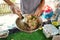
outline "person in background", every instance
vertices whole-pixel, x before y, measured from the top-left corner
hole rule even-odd
[[[40,16],[42,12],[43,7],[45,3],[45,0],[20,0],[21,4],[20,3],[21,8],[20,9],[13,3],[9,0],[4,0],[11,8],[14,14],[15,13],[20,17],[18,18],[22,18],[22,15],[20,14],[30,14],[28,15],[32,14],[36,16]]]
[[[57,21],[60,14],[60,2],[58,2],[56,6],[56,12],[55,10],[56,19]]]

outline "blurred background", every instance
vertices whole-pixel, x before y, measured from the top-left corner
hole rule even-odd
[[[0,0],[0,15],[7,14],[11,13],[10,7],[2,0]],[[54,11],[55,11],[56,8],[55,7],[56,3],[60,0],[45,0],[45,4],[51,6]],[[11,0],[12,2],[16,4],[16,5],[20,7],[19,3],[20,5],[20,0]]]
[[[2,0],[0,0],[0,15],[11,14],[12,11],[11,11],[9,6]],[[19,3],[20,5],[20,0],[9,0],[11,1],[17,5],[19,7],[20,7]]]

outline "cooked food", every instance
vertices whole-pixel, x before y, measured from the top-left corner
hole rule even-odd
[[[33,32],[33,31],[38,29],[41,25],[41,20],[39,20],[39,18],[35,16],[31,15],[26,16],[23,20],[26,22],[24,22],[20,19],[18,18],[16,21],[17,26],[19,30],[26,32]]]
[[[36,29],[38,26],[40,21],[38,17],[31,15],[33,16],[29,15],[31,16],[27,16],[27,23],[32,31],[32,29]]]

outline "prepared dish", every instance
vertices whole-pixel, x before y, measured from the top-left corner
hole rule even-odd
[[[42,26],[42,22],[41,19],[35,16],[28,15],[30,16],[27,16],[23,19],[22,20],[18,18],[16,21],[16,24],[19,30],[20,29],[22,31],[28,32],[35,31]]]
[[[30,29],[32,30],[37,28],[40,22],[39,18],[35,17],[37,16],[33,16],[29,15],[31,16],[27,16],[27,24],[28,24]]]

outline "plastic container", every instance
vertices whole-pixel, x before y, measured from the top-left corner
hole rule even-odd
[[[59,14],[58,21],[59,26],[60,24],[60,16]]]
[[[4,38],[8,37],[9,31],[7,30],[2,30],[4,31],[0,31],[0,38]]]
[[[60,25],[59,27],[59,35],[60,33]]]
[[[0,38],[4,38],[8,37],[9,33],[9,31],[6,26],[0,25]]]
[[[46,24],[45,26],[44,24],[43,31],[43,32],[47,38],[48,38],[57,34],[58,34],[58,30],[54,25],[50,24]]]

